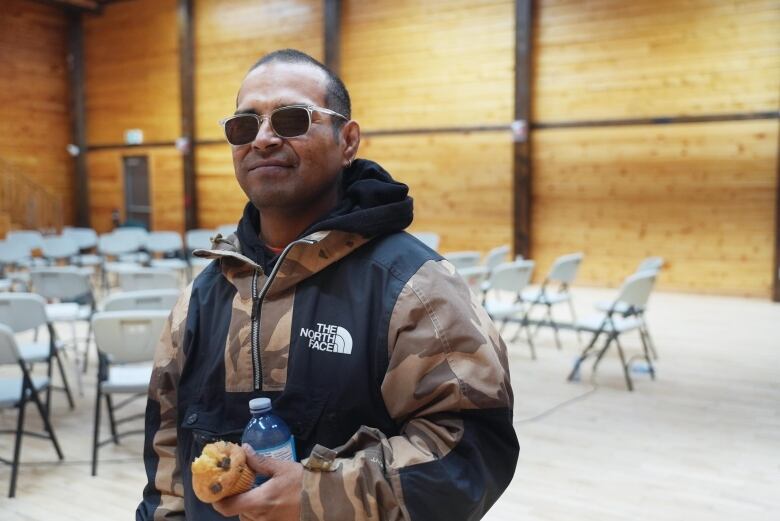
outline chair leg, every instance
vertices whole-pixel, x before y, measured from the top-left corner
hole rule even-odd
[[[33,401],[38,409],[44,424],[44,428],[48,433],[60,461],[63,460],[64,456],[62,452],[49,418],[45,413],[50,412],[44,408],[43,404],[37,391],[30,382],[31,396]],[[51,386],[51,382],[49,382],[49,387]]]
[[[643,331],[641,327],[639,328],[640,338],[643,348],[644,357],[648,365],[648,370],[650,374],[652,380],[655,380],[655,370],[653,366],[648,344],[646,332]]]
[[[93,439],[92,450],[92,458],[91,475],[96,476],[98,449],[100,426],[100,415],[101,399],[102,397],[100,381],[98,381],[97,387],[94,417]]]
[[[547,304],[547,316],[552,326],[554,331],[554,335],[557,349],[561,350],[562,346],[559,335],[559,330],[558,326],[555,322],[552,315],[552,306]]]
[[[21,446],[23,435],[24,417],[26,404],[27,400],[26,395],[26,389],[23,389],[23,395],[19,405],[19,410],[17,420],[17,426],[11,477],[9,492],[9,498],[15,497],[16,484],[18,475]]]
[[[579,371],[579,368],[595,345],[599,337],[603,330],[597,330],[594,334],[590,342],[582,352],[576,362],[570,373],[567,378],[568,381],[572,381],[577,375]]]
[[[577,319],[575,310],[571,296],[567,301],[570,309],[572,320],[572,324],[575,328],[578,340],[579,346],[582,347],[582,339],[580,330],[576,327],[577,323]]]
[[[658,360],[658,355],[655,346],[654,342],[651,338],[647,324],[643,313],[639,318],[640,320],[640,330],[644,332],[647,340],[649,349],[652,354],[654,360]]]
[[[70,387],[68,383],[61,358],[58,351],[55,349],[55,355],[56,361],[63,384],[64,389],[69,405],[69,407],[72,411],[75,407],[75,402],[74,402]]]
[[[627,386],[629,391],[633,391],[633,385],[632,380],[629,373],[629,367],[626,360],[621,344],[620,344],[617,336],[616,334],[614,338],[616,343],[622,366]]]
[[[117,433],[116,423],[114,414],[113,405],[112,399],[110,394],[105,394],[111,434],[115,444],[119,444],[119,439]]]

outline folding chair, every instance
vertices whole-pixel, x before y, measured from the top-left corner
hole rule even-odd
[[[461,251],[457,252],[452,252],[444,255],[445,258],[459,271],[463,269],[478,266],[480,263],[481,254],[477,251]]]
[[[26,269],[30,265],[31,255],[31,251],[28,245],[24,241],[14,242],[7,240],[0,242],[0,276],[5,276],[10,282],[12,290],[16,286],[21,286],[26,290],[29,284],[29,273],[26,271],[16,271],[22,268]]]
[[[510,248],[508,245],[503,245],[492,249],[487,253],[483,264],[491,271],[500,264],[507,262],[509,260]]]
[[[37,329],[42,326],[46,327],[49,334],[49,340],[43,342],[35,341],[18,345],[21,358],[30,367],[36,363],[47,363],[47,378],[52,379],[53,364],[56,363],[64,386],[58,389],[64,390],[71,410],[75,406],[59,352],[62,345],[58,341],[52,324],[47,317],[45,308],[46,302],[40,295],[29,293],[6,293],[0,295],[0,324],[4,324],[16,333]],[[48,413],[50,407],[51,391],[53,386],[49,385],[46,390],[46,409]]]
[[[194,256],[192,253],[195,249],[211,249],[211,238],[215,236],[217,232],[213,230],[199,229],[194,229],[186,232],[185,236],[187,252],[187,257],[190,267],[190,278],[192,278],[209,264],[211,263],[211,259],[206,259]]]
[[[411,234],[432,250],[437,251],[440,243],[440,237],[437,233],[433,232],[414,232]]]
[[[70,323],[72,343],[74,347],[77,382],[80,394],[83,394],[83,384],[81,376],[81,370],[86,370],[91,334],[91,317],[97,307],[91,283],[91,270],[87,268],[71,267],[54,267],[52,268],[38,268],[31,271],[31,281],[33,291],[50,301],[57,301],[46,305],[46,313],[50,323],[64,322]],[[88,331],[84,343],[84,349],[81,353],[78,348],[78,340],[76,332],[76,323],[81,321],[88,322]]]
[[[163,268],[185,272],[189,269],[189,264],[182,257],[184,253],[182,239],[179,233],[171,231],[150,232],[146,242],[146,249],[152,256],[156,255],[160,255],[164,258],[152,258],[149,264],[153,267]]]
[[[26,267],[41,266],[46,264],[44,260],[32,256],[33,251],[42,249],[43,245],[43,236],[39,231],[33,230],[15,230],[9,231],[6,235],[6,241],[24,246],[28,252],[28,256],[22,261],[22,265]]]
[[[532,359],[536,359],[535,349],[529,327],[528,320],[528,310],[521,298],[521,294],[530,282],[535,264],[534,261],[521,260],[502,264],[495,267],[490,274],[488,281],[491,298],[486,297],[484,303],[485,308],[491,318],[495,321],[501,321],[500,330],[501,334],[507,322],[515,320],[518,324],[518,329],[512,342],[519,336],[521,330],[525,328]]]
[[[115,293],[107,298],[103,303],[102,310],[107,311],[159,310],[171,310],[177,301],[181,292],[177,289],[162,289],[160,290],[145,290]]]
[[[44,237],[41,249],[44,259],[50,264],[57,264],[58,261],[65,261],[70,264],[72,258],[75,258],[79,253],[79,249],[77,244],[72,238],[64,236],[55,236],[53,237]]]
[[[79,252],[72,260],[72,263],[79,266],[98,266],[102,264],[102,260],[101,256],[90,252],[98,246],[98,236],[95,230],[90,228],[70,227],[64,227],[61,236],[71,238],[77,245]]]
[[[15,433],[15,438],[13,459],[9,461],[0,457],[0,462],[11,465],[11,476],[8,498],[15,497],[17,479],[19,470],[22,439],[24,435],[50,439],[60,460],[65,459],[48,416],[48,409],[44,407],[40,397],[40,392],[49,388],[50,382],[49,377],[32,377],[21,355],[12,330],[7,326],[0,324],[0,365],[18,365],[22,374],[22,378],[0,378],[0,409],[18,408],[16,431],[0,431],[2,434]],[[24,429],[25,412],[26,404],[31,401],[35,404],[44,424],[45,433],[31,432]]]
[[[237,232],[237,224],[224,224],[217,227],[216,233],[220,234],[224,237],[227,237]]]
[[[134,269],[140,266],[139,262],[139,258],[134,256],[142,246],[140,235],[132,233],[118,234],[114,233],[100,235],[98,242],[98,251],[103,260],[101,267],[103,288],[107,289],[109,285],[108,274],[115,274],[130,269]],[[116,259],[112,261],[107,260],[109,258]]]
[[[637,316],[636,311],[646,309],[648,300],[657,276],[652,270],[631,275],[624,282],[618,295],[614,301],[612,306],[604,315],[592,317],[576,323],[578,330],[593,332],[593,336],[589,344],[582,352],[568,377],[569,382],[577,378],[581,365],[587,357],[593,354],[597,340],[602,334],[606,336],[606,340],[602,348],[596,355],[596,359],[593,365],[593,372],[614,340],[617,347],[628,389],[633,391],[633,385],[630,375],[630,366],[632,358],[627,361],[618,337],[622,334],[637,329],[640,334],[643,352],[639,357],[645,359],[652,379],[656,378],[650,355],[646,336],[641,326],[641,321]],[[619,308],[627,308],[630,312],[626,315],[615,310]]]
[[[528,313],[537,305],[543,305],[545,309],[545,316],[548,321],[539,321],[534,331],[534,336],[542,325],[549,325],[554,329],[555,339],[558,349],[562,348],[559,336],[559,326],[554,320],[552,314],[553,305],[568,303],[572,318],[572,324],[577,321],[570,291],[570,287],[575,278],[583,257],[583,253],[574,253],[558,257],[554,263],[539,289],[522,292],[521,299],[529,305]],[[557,290],[553,290],[549,287],[558,282]],[[581,345],[580,331],[576,331],[578,339]]]
[[[483,266],[474,266],[461,269],[457,271],[466,282],[471,291],[482,300],[483,285],[489,275],[488,269]]]
[[[181,286],[180,280],[176,273],[166,269],[158,268],[143,268],[139,267],[134,269],[125,269],[117,274],[121,291],[133,291],[157,289],[179,289]]]
[[[647,340],[649,349],[652,354],[654,359],[658,360],[658,357],[654,342],[649,332],[644,309],[629,310],[625,305],[620,304],[613,311],[625,316],[635,315],[640,321],[643,334]],[[654,272],[658,274],[663,266],[665,260],[661,257],[649,257],[642,260],[634,273],[647,272]],[[609,311],[612,307],[614,303],[610,301],[600,301],[595,304],[596,309],[603,312]]]
[[[144,417],[143,413],[117,418],[115,414],[117,410],[137,399],[146,395],[152,372],[152,363],[156,346],[170,311],[162,310],[146,310],[144,311],[121,311],[99,312],[93,316],[93,327],[99,355],[99,365],[95,406],[92,451],[92,476],[96,475],[99,448],[111,442],[118,445],[120,438],[130,435],[144,433],[144,429],[136,429],[119,432],[118,428],[121,424]],[[101,408],[104,397],[107,408],[111,438],[100,441]],[[114,394],[131,395],[123,401],[114,405],[112,399]]]

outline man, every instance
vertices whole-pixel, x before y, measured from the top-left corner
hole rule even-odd
[[[519,452],[512,424],[512,398],[505,347],[489,318],[450,264],[402,230],[412,222],[412,201],[405,185],[396,182],[376,163],[355,159],[360,139],[359,124],[351,120],[349,95],[339,79],[313,58],[292,49],[267,54],[247,74],[238,93],[236,114],[223,122],[232,150],[236,178],[249,199],[235,236],[215,238],[213,249],[197,253],[216,260],[189,286],[173,310],[157,352],[147,405],[145,459],[148,481],[136,520],[168,519],[217,520],[239,515],[242,520],[306,520],[339,521],[355,519],[468,520],[481,518],[510,482]],[[270,396],[275,412],[290,425],[302,463],[262,459],[245,446],[252,469],[271,478],[258,488],[210,506],[199,502],[192,492],[190,464],[206,443],[218,439],[238,441],[249,418],[248,401],[257,396]]]

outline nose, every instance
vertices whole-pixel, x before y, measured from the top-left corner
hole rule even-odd
[[[260,124],[257,135],[252,143],[253,148],[262,150],[275,147],[280,146],[282,141],[272,129],[269,117],[261,117]]]

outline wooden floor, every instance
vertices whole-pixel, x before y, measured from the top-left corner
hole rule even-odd
[[[526,346],[519,343],[510,346],[510,359],[515,397],[515,424],[522,447],[515,478],[506,492],[485,518],[492,521],[549,520],[777,520],[780,508],[780,305],[756,300],[668,294],[654,294],[648,321],[659,351],[658,379],[653,383],[646,374],[634,374],[636,391],[627,392],[615,353],[603,360],[593,386],[587,369],[581,383],[565,383],[565,377],[580,348],[572,331],[563,333],[563,350],[557,350],[550,334],[539,333],[537,362],[530,361]],[[53,413],[55,426],[68,460],[56,465],[53,450],[45,441],[25,438],[17,499],[0,498],[0,520],[131,520],[145,480],[140,458],[141,438],[128,438],[121,447],[108,446],[102,450],[98,477],[88,475],[94,389],[91,375],[75,412],[70,413],[59,396]],[[612,296],[612,291],[578,288],[575,293],[578,312],[586,315],[595,301]],[[15,427],[15,412],[0,415],[0,430]],[[0,492],[5,495],[11,471],[3,465],[0,469]],[[11,456],[11,436],[0,437],[0,456]],[[639,338],[631,336],[624,342],[630,351],[637,352]],[[30,427],[41,425],[30,408]]]

